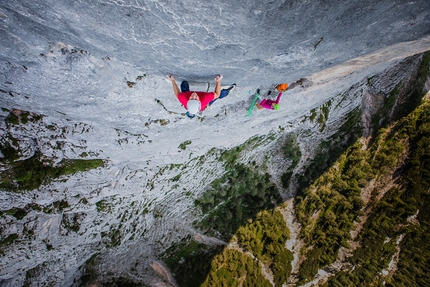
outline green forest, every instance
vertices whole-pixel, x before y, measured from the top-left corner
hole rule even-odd
[[[260,143],[262,139],[255,137],[244,144],[231,150],[221,151],[220,160],[225,163],[225,173],[221,178],[214,180],[203,194],[195,199],[196,210],[202,215],[201,220],[195,222],[194,226],[208,235],[216,237],[228,242],[236,235],[239,229],[245,234],[243,228],[249,221],[257,217],[260,211],[271,210],[282,201],[278,190],[268,173],[262,172],[265,168],[258,165],[254,162],[247,165],[239,162],[240,154]],[[224,246],[207,246],[185,238],[180,243],[172,245],[163,255],[164,260],[176,275],[175,280],[182,286],[200,286],[205,280],[213,265],[211,262],[216,254],[222,252]],[[278,243],[274,243],[267,248],[279,248],[288,237],[288,230],[283,228],[276,239]],[[258,276],[259,271],[255,270],[254,276]],[[270,252],[265,250],[267,258]],[[259,240],[266,240],[254,235]],[[284,222],[278,218],[277,222]],[[228,275],[231,280],[234,276]],[[268,217],[264,216],[266,223]],[[263,244],[269,245],[269,241]]]
[[[285,224],[282,214],[276,209],[259,212],[254,220],[249,219],[247,224],[241,226],[231,241],[237,248],[227,248],[220,254],[213,258],[209,274],[205,281],[201,286],[272,286],[262,273],[262,267],[270,271],[273,275],[275,286],[281,286],[286,282],[291,272],[291,262],[293,258],[292,252],[285,248],[285,243],[289,236],[289,231]],[[258,260],[254,259],[254,255]]]
[[[386,286],[429,286],[430,252],[430,242],[428,238],[430,223],[429,219],[430,157],[430,102],[427,98],[424,103],[408,116],[402,119],[388,129],[381,130],[376,143],[369,149],[368,157],[373,173],[377,177],[384,176],[378,170],[389,174],[395,183],[385,194],[381,200],[372,200],[368,207],[372,211],[357,239],[360,243],[360,247],[356,249],[349,261],[354,270],[339,272],[327,282],[326,286],[355,286],[364,285],[383,286],[384,281]],[[385,278],[380,276],[382,270],[387,267],[393,257],[398,252],[397,270]],[[378,196],[379,190],[375,189],[371,191],[373,199]],[[398,247],[396,241],[400,241]]]
[[[183,244],[172,253],[181,252],[181,256],[170,262],[170,266],[177,266],[180,258],[199,267],[199,279],[194,272],[183,273],[178,267],[175,279],[181,286],[281,286],[287,283],[299,286],[314,279],[319,269],[326,269],[337,260],[341,249],[348,250],[348,256],[341,262],[344,267],[329,277],[324,286],[405,286],[429,286],[430,252],[430,242],[426,236],[429,232],[430,148],[430,100],[426,98],[415,110],[394,123],[378,130],[371,142],[360,137],[342,153],[325,172],[295,198],[295,212],[301,227],[300,237],[305,243],[299,254],[303,259],[297,273],[292,273],[293,252],[284,246],[290,236],[290,232],[281,213],[284,206],[279,200],[279,195],[268,174],[257,172],[262,169],[252,164],[246,165],[236,163],[241,149],[226,152],[222,155],[227,164],[225,176],[213,182],[211,188],[195,202],[205,216],[195,224],[209,235],[223,238],[228,245],[215,250],[199,243]],[[296,165],[301,155],[295,137],[290,137],[286,140],[285,155],[291,156],[292,166]],[[290,180],[292,167],[283,176],[286,181]],[[193,270],[190,265],[182,263],[183,270]],[[353,238],[351,232],[358,228],[359,233]],[[395,268],[388,268],[395,263]],[[272,204],[275,199],[277,206]]]

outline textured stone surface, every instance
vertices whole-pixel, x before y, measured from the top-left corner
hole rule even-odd
[[[48,44],[65,43],[97,54],[116,58],[131,65],[152,73],[171,73],[189,79],[211,80],[215,74],[222,72],[229,78],[234,78],[241,86],[257,81],[264,85],[285,81],[289,82],[356,57],[399,42],[418,39],[430,33],[430,2],[426,0],[410,1],[372,0],[356,1],[309,1],[305,0],[271,1],[202,1],[100,0],[88,2],[75,1],[3,1],[0,5],[1,49],[0,54],[3,59],[13,59],[21,62],[32,61],[35,54],[45,52]]]
[[[71,286],[78,284],[85,262],[98,253],[98,274],[126,275],[146,284],[170,284],[170,278],[162,279],[155,273],[165,273],[157,255],[172,243],[188,236],[201,236],[192,224],[195,218],[193,202],[210,182],[224,172],[222,164],[214,155],[199,159],[213,148],[230,148],[243,143],[253,136],[283,137],[282,133],[298,132],[304,160],[311,157],[317,144],[334,133],[351,110],[363,107],[363,100],[369,100],[368,79],[389,69],[392,77],[371,88],[377,91],[388,89],[409,78],[420,56],[413,56],[407,65],[396,65],[404,59],[430,49],[430,2],[426,0],[414,1],[265,1],[114,1],[0,1],[0,135],[13,135],[29,157],[35,150],[58,161],[64,158],[79,158],[83,152],[90,158],[103,158],[107,163],[104,168],[68,176],[35,190],[21,193],[0,192],[0,210],[22,209],[29,213],[20,219],[7,215],[0,217],[2,239],[10,237],[19,239],[5,247],[0,264],[0,286],[15,286],[43,284],[55,286]],[[228,97],[216,103],[203,113],[201,120],[190,120],[182,115],[184,110],[173,95],[166,73],[173,73],[178,81],[189,79],[192,88],[205,88],[217,73],[224,73],[224,85],[235,82],[239,85]],[[258,110],[250,117],[244,118],[257,88],[265,95],[280,82],[293,83],[300,78],[307,78],[283,96],[280,111]],[[275,182],[289,162],[269,154],[277,148],[276,141],[268,142],[247,154],[245,160],[269,160],[270,172]],[[8,126],[5,119],[13,109],[45,115],[39,123],[20,126]],[[310,120],[312,110],[317,111],[329,100],[333,103],[323,132],[317,122]],[[52,207],[64,199],[70,206],[61,211]],[[296,191],[281,189],[285,199]]]

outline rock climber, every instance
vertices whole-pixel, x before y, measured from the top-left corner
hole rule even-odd
[[[221,81],[223,77],[221,74],[215,77],[216,84],[214,92],[190,91],[189,88],[188,82],[184,81],[181,84],[181,91],[178,87],[173,76],[168,74],[168,78],[172,81],[173,90],[175,95],[179,101],[185,108],[187,110],[186,115],[190,118],[194,118],[196,114],[203,111],[211,102],[219,97],[221,93]]]
[[[280,109],[280,107],[279,103],[282,96],[282,92],[281,91],[278,95],[276,100],[264,99],[260,102],[261,103],[256,104],[258,109],[267,108],[265,109],[278,110]]]
[[[276,88],[279,92],[278,96],[277,96],[276,100],[267,99],[263,99],[260,103],[256,104],[257,108],[260,109],[264,108],[272,110],[278,110],[281,108],[280,107],[279,103],[283,93],[285,91],[288,89],[288,84],[279,84]],[[268,95],[272,94],[271,93],[271,91],[269,91]]]

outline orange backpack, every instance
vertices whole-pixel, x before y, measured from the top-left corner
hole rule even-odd
[[[279,92],[283,92],[288,89],[288,86],[290,86],[286,83],[282,83],[284,84],[279,84],[276,88]]]

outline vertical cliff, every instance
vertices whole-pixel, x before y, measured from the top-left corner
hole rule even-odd
[[[367,269],[347,278],[348,268],[363,268],[362,257],[351,254],[372,239],[372,217],[379,223],[385,221],[363,208],[372,203],[368,178],[353,168],[359,177],[350,189],[352,197],[343,203],[343,197],[323,186],[320,176],[337,166],[352,166],[357,150],[366,150],[372,173],[392,184],[390,177],[401,178],[420,160],[426,165],[427,150],[418,160],[413,158],[415,146],[424,145],[415,134],[415,139],[397,138],[396,131],[418,134],[424,131],[402,130],[403,126],[424,126],[425,115],[412,116],[416,122],[397,122],[412,113],[428,90],[429,10],[429,1],[331,1],[219,2],[181,1],[98,1],[91,4],[37,1],[29,3],[11,2],[0,3],[0,198],[0,286],[88,286],[92,285],[143,286],[190,286],[205,282],[209,286],[218,280],[246,280],[252,284],[279,286],[284,282],[302,285],[331,277],[334,282],[355,282]],[[410,274],[410,256],[400,244],[417,246],[412,233],[395,225],[425,220],[425,213],[403,207],[406,211],[395,224],[387,223],[386,235],[380,246],[389,249],[378,267],[378,279],[405,278]],[[218,101],[197,119],[189,120],[174,96],[166,72],[175,75],[178,81],[188,80],[194,89],[213,89],[215,74],[224,73],[223,87],[235,82],[239,85],[227,98]],[[258,87],[266,97],[282,81],[291,85],[282,98],[280,111],[254,110],[252,117],[244,117]],[[392,144],[400,159],[387,158],[372,151],[386,142],[400,142],[406,149]],[[237,268],[238,262],[249,269],[229,270],[224,263],[232,261]],[[374,191],[383,206],[395,204]],[[372,179],[370,183],[390,194],[383,183]],[[399,195],[392,197],[400,203],[406,199]],[[394,274],[396,263],[401,272]]]

